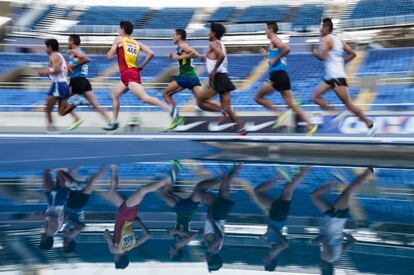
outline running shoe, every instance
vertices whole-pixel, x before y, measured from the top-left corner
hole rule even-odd
[[[277,119],[275,123],[272,127],[273,129],[282,127],[283,126],[287,126],[287,122],[291,115],[293,111],[290,109],[288,109],[280,115]]]
[[[176,160],[172,160],[171,163],[172,165],[174,170],[178,173],[183,169],[183,166],[180,161]]]
[[[49,126],[51,125],[47,126],[46,133],[49,134],[56,134],[60,133],[57,127],[55,126]]]
[[[287,171],[279,165],[276,165],[276,169],[280,174],[286,181],[291,182],[292,180]]]
[[[239,136],[245,136],[249,133],[244,129],[246,128],[243,128],[239,130],[238,133]]]
[[[105,127],[102,128],[103,130],[108,131],[114,131],[118,129],[119,128],[119,124],[118,122],[114,122],[110,124],[109,124]]]
[[[318,129],[318,125],[316,124],[314,124],[313,127],[307,129],[306,131],[306,135],[308,136],[312,136]]]
[[[334,127],[340,124],[347,116],[351,115],[351,113],[347,110],[344,111],[339,114],[335,116],[334,117],[331,122],[331,123],[333,126]]]
[[[77,129],[85,120],[86,119],[77,119],[79,120],[75,120],[67,129],[69,131]]]
[[[172,121],[171,125],[164,130],[172,130],[181,125],[184,123],[184,118],[180,116],[179,116],[173,121]]]

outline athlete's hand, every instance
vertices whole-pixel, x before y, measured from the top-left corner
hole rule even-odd
[[[204,56],[200,56],[200,61],[204,63],[206,62],[206,56],[202,55]]]
[[[39,69],[37,73],[38,73],[38,76],[47,76],[49,73],[50,72],[46,69]]]
[[[142,71],[144,68],[144,66],[143,65],[139,65],[137,68],[138,71]]]
[[[260,52],[263,57],[267,58],[268,57],[268,53],[266,49],[262,48],[260,48]]]
[[[177,55],[177,54],[172,52],[171,54],[170,52],[170,58],[175,61],[179,61],[179,55]]]
[[[276,63],[278,60],[278,58],[273,58],[275,59],[269,59],[268,61],[269,65],[273,66],[275,63],[276,65]]]
[[[214,81],[216,73],[216,71],[212,71],[209,75],[209,79],[212,81]]]

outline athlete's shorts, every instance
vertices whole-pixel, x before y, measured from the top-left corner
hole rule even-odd
[[[328,80],[324,79],[323,81],[327,84],[331,86],[331,88],[333,88],[339,86],[348,86],[347,82],[345,78],[333,78]]]
[[[184,76],[177,76],[174,78],[178,85],[184,89],[192,89],[196,86],[201,86],[201,84],[198,77],[193,78]]]
[[[285,224],[285,221],[279,221],[269,220],[268,223],[267,239],[269,243],[273,244],[277,244],[282,242],[282,241],[279,235],[274,233],[274,232],[278,232],[281,234],[283,228]]]
[[[72,90],[72,93],[81,95],[85,92],[90,91],[92,91],[92,87],[88,79],[83,77],[75,77],[70,79],[70,84],[69,84]]]
[[[176,213],[185,212],[191,212],[195,211],[198,207],[199,203],[198,202],[194,202],[191,198],[186,198],[188,199],[183,199],[177,202],[173,208],[173,209]]]
[[[284,200],[279,198],[280,199],[277,199],[272,203],[271,208],[269,211],[269,219],[275,221],[285,221],[287,218],[289,213],[290,205],[291,201]]]
[[[73,209],[80,209],[86,206],[90,196],[89,194],[85,194],[80,191],[69,191],[69,193],[67,201],[67,207]]]
[[[218,197],[220,198],[215,199],[213,203],[208,207],[208,211],[210,215],[211,214],[213,219],[217,221],[218,220],[226,220],[231,209],[234,205],[235,203],[232,201],[224,198]]]
[[[65,82],[53,82],[47,94],[49,96],[55,97],[56,98],[65,100],[69,98],[69,85]]]
[[[126,70],[125,70],[120,73],[121,77],[121,80],[125,86],[128,86],[130,82],[141,84],[141,80],[140,73],[137,68],[130,68]]]
[[[56,187],[51,190],[52,191],[45,192],[46,197],[47,199],[48,205],[63,205],[66,203],[68,195],[68,188],[64,187]]]
[[[209,83],[211,87],[212,88],[219,93],[231,92],[232,91],[237,89],[226,73],[216,73],[214,80],[213,82],[211,79]]]
[[[269,80],[272,85],[274,89],[280,92],[286,91],[291,89],[290,79],[286,71],[282,70],[278,70],[276,71],[272,71],[270,74]]]
[[[332,208],[322,213],[325,215],[334,218],[348,218],[349,208],[345,209],[341,209],[341,210],[333,208]]]

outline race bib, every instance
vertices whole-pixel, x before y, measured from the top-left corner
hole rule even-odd
[[[138,52],[137,45],[130,43],[126,43],[126,52],[127,54],[136,56]]]

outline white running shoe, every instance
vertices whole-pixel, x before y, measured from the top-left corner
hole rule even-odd
[[[351,113],[347,110],[344,111],[336,116],[332,119],[331,123],[335,126],[339,125],[347,116],[351,115]]]
[[[374,123],[372,127],[368,129],[368,136],[373,137],[377,134],[377,130],[378,130],[375,124]]]

